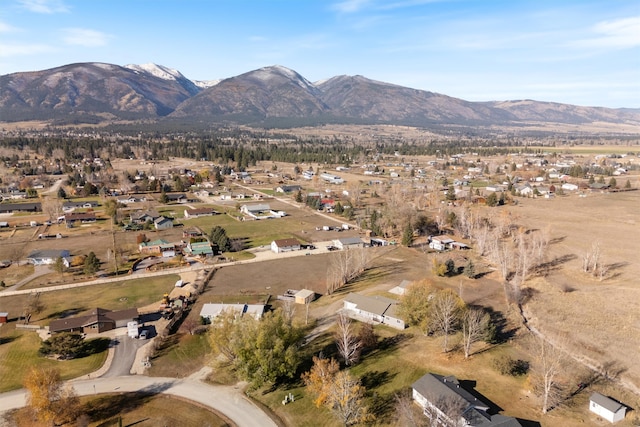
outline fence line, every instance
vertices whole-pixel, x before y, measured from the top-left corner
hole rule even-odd
[[[177,274],[185,272],[202,270],[208,267],[201,264],[194,266],[184,267],[173,269],[168,269],[155,272],[149,272],[98,279],[90,281],[38,288],[12,291],[8,290],[0,292],[0,298],[3,297],[28,294],[37,292],[38,293],[55,291],[75,288],[95,285],[109,283],[126,281],[171,274]]]

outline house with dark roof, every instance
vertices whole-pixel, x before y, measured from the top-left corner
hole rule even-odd
[[[272,241],[270,246],[272,251],[276,253],[287,252],[292,251],[296,251],[301,249],[301,244],[297,239],[293,238],[289,238],[287,239],[279,239]]]
[[[603,395],[595,391],[590,397],[589,410],[606,420],[612,423],[615,423],[624,419],[626,412],[626,406],[611,398]]]
[[[473,390],[469,390],[453,376],[444,376],[432,373],[428,373],[412,384],[412,393],[413,399],[423,410],[423,414],[429,418],[431,427],[456,427],[460,426],[481,427],[522,427],[521,423],[515,418],[497,414],[493,414],[489,405],[481,400],[478,393]]]
[[[41,202],[30,202],[28,203],[0,203],[0,213],[25,212],[38,212],[42,211]]]
[[[187,203],[188,199],[186,195],[183,193],[167,193],[166,196],[167,203]]]
[[[96,218],[95,213],[91,212],[87,212],[85,213],[69,213],[64,215],[64,220],[67,227],[70,228],[74,226],[76,222],[87,223],[96,223]]]
[[[147,211],[138,211],[130,213],[130,222],[137,224],[144,224],[148,222],[153,222],[156,218],[160,217],[159,212],[146,210]]]
[[[355,293],[349,293],[343,302],[343,309],[349,316],[362,321],[375,324],[384,324],[400,330],[405,330],[405,323],[397,311],[398,300],[387,298],[380,296],[367,296]]]
[[[86,315],[55,320],[50,323],[49,330],[52,334],[62,332],[99,333],[121,327],[126,327],[128,322],[138,319],[138,312],[136,308],[132,308],[118,311],[113,311],[100,308],[96,308]]]
[[[173,228],[173,221],[170,219],[163,216],[161,216],[153,220],[154,224],[154,228],[157,230],[163,230],[171,228]]]

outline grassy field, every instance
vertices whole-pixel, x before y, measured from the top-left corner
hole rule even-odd
[[[101,395],[97,397],[82,397],[81,402],[88,422],[87,427],[106,427],[129,426],[147,427],[166,426],[196,426],[225,427],[230,425],[226,420],[215,413],[201,406],[179,399],[164,395],[148,395],[128,393],[122,394]],[[33,427],[48,426],[48,424],[36,424],[25,408],[14,413],[18,427]]]
[[[166,342],[162,345],[151,359],[151,367],[147,372],[148,375],[162,377],[175,377],[180,378],[188,376],[210,362],[210,346],[206,335],[200,334],[192,335],[180,332],[173,335],[167,338]],[[198,315],[199,312],[192,311],[191,315]]]
[[[48,325],[50,321],[59,318],[63,313],[76,314],[99,307],[114,310],[118,310],[133,307],[142,307],[160,300],[163,294],[171,290],[179,277],[176,274],[145,279],[132,280],[109,284],[91,286],[45,293],[40,297],[44,307],[43,311],[32,317],[31,324]],[[9,311],[10,322],[0,329],[0,389],[4,391],[21,387],[23,377],[30,365],[37,364],[53,365],[60,368],[64,378],[73,378],[93,371],[103,364],[106,353],[70,361],[55,361],[40,357],[37,353],[41,342],[37,334],[33,332],[17,330],[15,324],[27,297],[22,295],[0,298],[0,304]]]
[[[14,331],[11,335],[0,337],[0,361],[0,393],[22,387],[23,379],[31,366],[55,367],[60,370],[62,379],[70,379],[97,370],[105,361],[107,354],[107,350],[86,357],[64,361],[57,361],[37,355],[42,341],[35,332]]]

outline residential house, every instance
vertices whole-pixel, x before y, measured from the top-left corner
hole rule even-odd
[[[171,228],[173,228],[173,221],[170,219],[163,216],[161,216],[153,220],[154,224],[154,228],[157,230],[165,230]]]
[[[163,239],[159,239],[147,242],[143,242],[139,244],[139,252],[144,255],[162,255],[167,254],[168,257],[172,250],[175,254],[175,244],[170,243]]]
[[[293,238],[287,239],[281,239],[275,240],[271,242],[271,250],[276,253],[295,251],[301,250],[301,245],[299,241]]]
[[[96,223],[96,218],[95,213],[91,212],[87,212],[85,213],[69,213],[64,215],[64,221],[67,227],[70,228],[74,226],[76,222],[87,223]]]
[[[187,219],[197,218],[205,216],[211,216],[216,214],[218,213],[211,208],[203,207],[201,208],[189,209],[185,209],[184,212],[184,217]]]
[[[138,312],[136,308],[132,308],[118,311],[113,311],[101,308],[97,308],[87,315],[60,319],[52,321],[49,326],[49,330],[52,334],[62,332],[100,333],[122,327],[126,327],[128,322],[138,319]]]
[[[81,208],[88,209],[92,209],[98,206],[98,202],[94,201],[82,201],[78,202],[72,201],[63,202],[63,212],[68,213],[72,212],[76,209]]]
[[[254,219],[261,219],[280,218],[287,215],[284,211],[275,211],[271,209],[270,205],[265,203],[259,204],[246,204],[241,206],[240,211],[246,215]]]
[[[340,249],[361,248],[365,247],[365,242],[358,237],[348,237],[344,238],[333,240],[333,245]]]
[[[30,203],[0,203],[0,213],[26,212],[42,212],[41,202],[32,202]]]
[[[606,420],[612,423],[615,423],[624,419],[626,411],[626,406],[613,399],[596,392],[594,392],[590,397],[589,410]]]
[[[275,191],[279,193],[289,193],[301,191],[302,187],[299,185],[282,185],[278,187],[277,187]]]
[[[515,418],[491,413],[490,406],[477,397],[477,392],[472,393],[453,376],[443,376],[432,373],[428,373],[412,384],[412,393],[413,399],[423,410],[423,414],[429,418],[431,427],[456,427],[460,426],[481,427],[522,427],[521,423]]]
[[[167,202],[168,203],[179,203],[183,204],[188,202],[188,200],[187,196],[183,193],[168,193],[170,194],[166,194]]]
[[[328,173],[322,173],[320,176],[323,180],[329,183],[334,184],[340,184],[344,183],[344,180],[340,177],[339,176]]]
[[[571,183],[563,183],[561,187],[563,190],[568,191],[576,191],[579,189],[578,185]]]
[[[64,264],[68,269],[71,259],[69,250],[51,249],[43,249],[31,252],[26,258],[28,262],[34,265],[50,265],[54,264],[58,258],[62,258]]]
[[[205,237],[194,237],[190,238],[184,251],[193,256],[212,256],[214,253],[212,246],[208,239]]]
[[[266,309],[266,305],[258,304],[235,304],[213,303],[205,303],[201,309],[200,316],[210,321],[212,321],[224,312],[229,311],[233,311],[239,316],[249,315],[259,320],[263,315]]]
[[[130,196],[125,196],[117,198],[117,202],[126,205],[137,203],[146,202],[147,200],[146,196],[140,196],[128,195]]]
[[[343,310],[347,312],[352,317],[370,323],[384,324],[397,329],[405,330],[405,323],[397,312],[397,307],[398,301],[396,300],[379,296],[366,296],[355,293],[350,293],[344,300]]]
[[[439,251],[443,251],[449,249],[451,244],[456,241],[447,235],[441,235],[439,236],[435,236],[431,237],[431,239],[429,243],[429,247]]]
[[[151,211],[147,210],[148,211],[138,211],[130,213],[130,222],[136,224],[140,224],[140,225],[144,224],[148,222],[153,222],[155,219],[160,217],[159,213],[155,211]]]

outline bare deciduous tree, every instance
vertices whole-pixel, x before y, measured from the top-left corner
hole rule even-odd
[[[330,264],[327,273],[327,293],[330,294],[361,275],[369,268],[371,261],[370,251],[365,248],[356,248],[354,249],[346,249],[333,254],[330,260]]]
[[[347,366],[354,364],[359,360],[361,348],[361,343],[352,321],[344,312],[340,312],[336,320],[337,331],[335,335],[338,351]]]
[[[476,308],[472,308],[465,310],[462,320],[462,332],[463,346],[465,358],[469,358],[471,354],[471,349],[473,344],[482,338],[486,330],[489,320],[489,316],[480,309]]]
[[[411,390],[396,394],[394,398],[394,408],[395,412],[394,417],[394,425],[401,427],[428,427],[429,423],[428,420],[421,411],[419,406],[415,404],[412,398]]]
[[[460,320],[461,312],[464,306],[464,302],[451,290],[445,289],[436,293],[430,306],[430,315],[431,323],[435,332],[440,332],[443,336],[443,352],[449,352],[448,341],[448,337],[458,326]]]
[[[542,397],[542,413],[545,414],[555,406],[560,401],[560,389],[558,379],[560,373],[564,362],[564,354],[547,341],[540,337],[535,337],[533,345],[533,349],[535,357],[532,369],[534,376],[534,386],[539,390]]]

